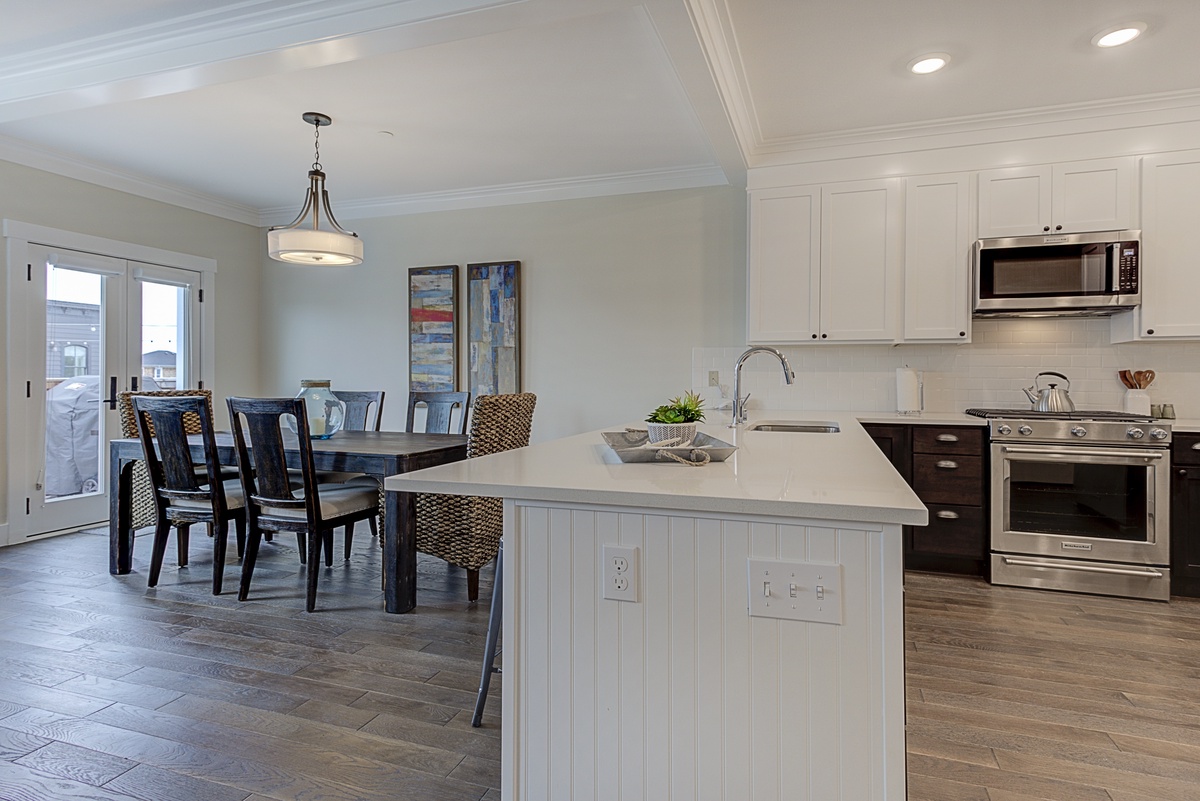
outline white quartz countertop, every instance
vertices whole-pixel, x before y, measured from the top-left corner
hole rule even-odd
[[[671,462],[623,464],[601,439],[601,431],[621,431],[625,426],[644,427],[642,423],[632,422],[503,453],[471,459],[387,478],[384,485],[387,490],[445,493],[702,512],[769,515],[831,520],[926,525],[927,510],[856,420],[861,412],[764,412],[750,414],[752,424],[756,419],[832,421],[841,426],[838,433],[762,432],[728,428],[720,424],[702,424],[699,430],[739,448],[728,460],[697,468]]]

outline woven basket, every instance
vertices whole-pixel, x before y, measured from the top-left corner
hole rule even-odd
[[[667,441],[676,440],[673,447],[683,447],[691,443],[697,432],[697,423],[693,422],[687,423],[663,423],[647,422],[647,430],[650,443],[654,444]]]

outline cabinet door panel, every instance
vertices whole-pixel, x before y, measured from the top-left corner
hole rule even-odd
[[[913,452],[933,454],[957,454],[975,456],[982,456],[984,452],[983,427],[942,427],[922,426],[915,429],[913,436]]]
[[[971,237],[969,227],[969,180],[966,174],[909,177],[906,182],[905,247],[904,283],[905,287],[904,340],[949,340],[959,342],[969,341],[971,305]]]
[[[1053,169],[1053,231],[1072,232],[1123,230],[1135,227],[1136,220],[1133,188],[1137,162],[1132,157],[1071,163],[1055,165]]]
[[[912,549],[919,552],[982,559],[987,551],[987,539],[984,527],[983,512],[981,507],[929,503],[929,525],[925,527],[914,527],[912,534]]]
[[[791,342],[812,341],[816,335],[820,294],[819,258],[820,250],[820,187],[801,187],[781,190],[762,190],[750,194],[748,301],[748,341],[753,342]]]
[[[825,186],[822,193],[821,238],[820,334],[823,341],[895,340],[900,299],[899,263],[902,256],[901,190],[898,179]]]
[[[1195,245],[1196,209],[1200,208],[1200,150],[1144,157],[1142,181],[1142,250],[1141,254],[1142,304],[1140,308],[1140,336],[1150,338],[1200,336],[1200,271],[1196,267]]]
[[[1051,170],[1049,166],[1032,166],[982,171],[979,175],[979,237],[986,238],[1019,236],[1040,234],[1051,228]]]

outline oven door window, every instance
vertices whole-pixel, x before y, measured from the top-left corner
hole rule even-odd
[[[1148,531],[1148,467],[1135,465],[1078,463],[1066,461],[1041,462],[1040,461],[1009,461],[1009,530],[1112,540],[1146,542],[1151,535]]]

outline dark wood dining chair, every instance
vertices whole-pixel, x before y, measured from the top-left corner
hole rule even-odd
[[[343,430],[354,431],[379,431],[385,394],[384,391],[355,391],[333,390],[333,394],[345,404]]]
[[[417,433],[465,434],[467,426],[470,392],[430,392],[412,391],[409,396],[405,431]],[[426,408],[426,413],[423,432],[415,432],[414,428],[416,407],[423,404]],[[461,411],[456,425],[452,428],[453,411],[456,407]]]
[[[418,551],[440,558],[467,571],[468,601],[477,601],[479,592],[479,569],[497,556],[502,530],[503,499],[474,496],[420,493],[416,495],[416,545]],[[473,401],[467,448],[467,459],[526,446],[529,442],[536,395],[529,393],[502,395],[481,395]]]
[[[229,523],[232,519],[236,526],[238,556],[243,554],[246,535],[246,509],[239,479],[225,479],[218,458],[213,428],[210,396],[171,397],[136,396],[131,399],[131,406],[140,437],[156,509],[156,525],[148,583],[151,588],[157,585],[171,528],[176,528],[179,565],[187,565],[189,527],[196,523],[204,523],[213,528],[213,595],[221,594]],[[200,474],[192,460],[188,437],[195,425],[203,445],[204,461]]]
[[[301,549],[307,549],[306,611],[314,612],[323,546],[326,566],[332,565],[332,538],[334,529],[378,514],[378,492],[372,488],[342,485],[320,485],[314,465],[310,433],[303,400],[292,398],[263,399],[230,397],[227,401],[231,420],[241,481],[248,511],[249,534],[242,566],[239,600],[247,600],[258,549],[264,532],[294,532]],[[286,445],[281,425],[286,414],[294,417],[302,483],[302,489],[294,490],[286,462]]]

